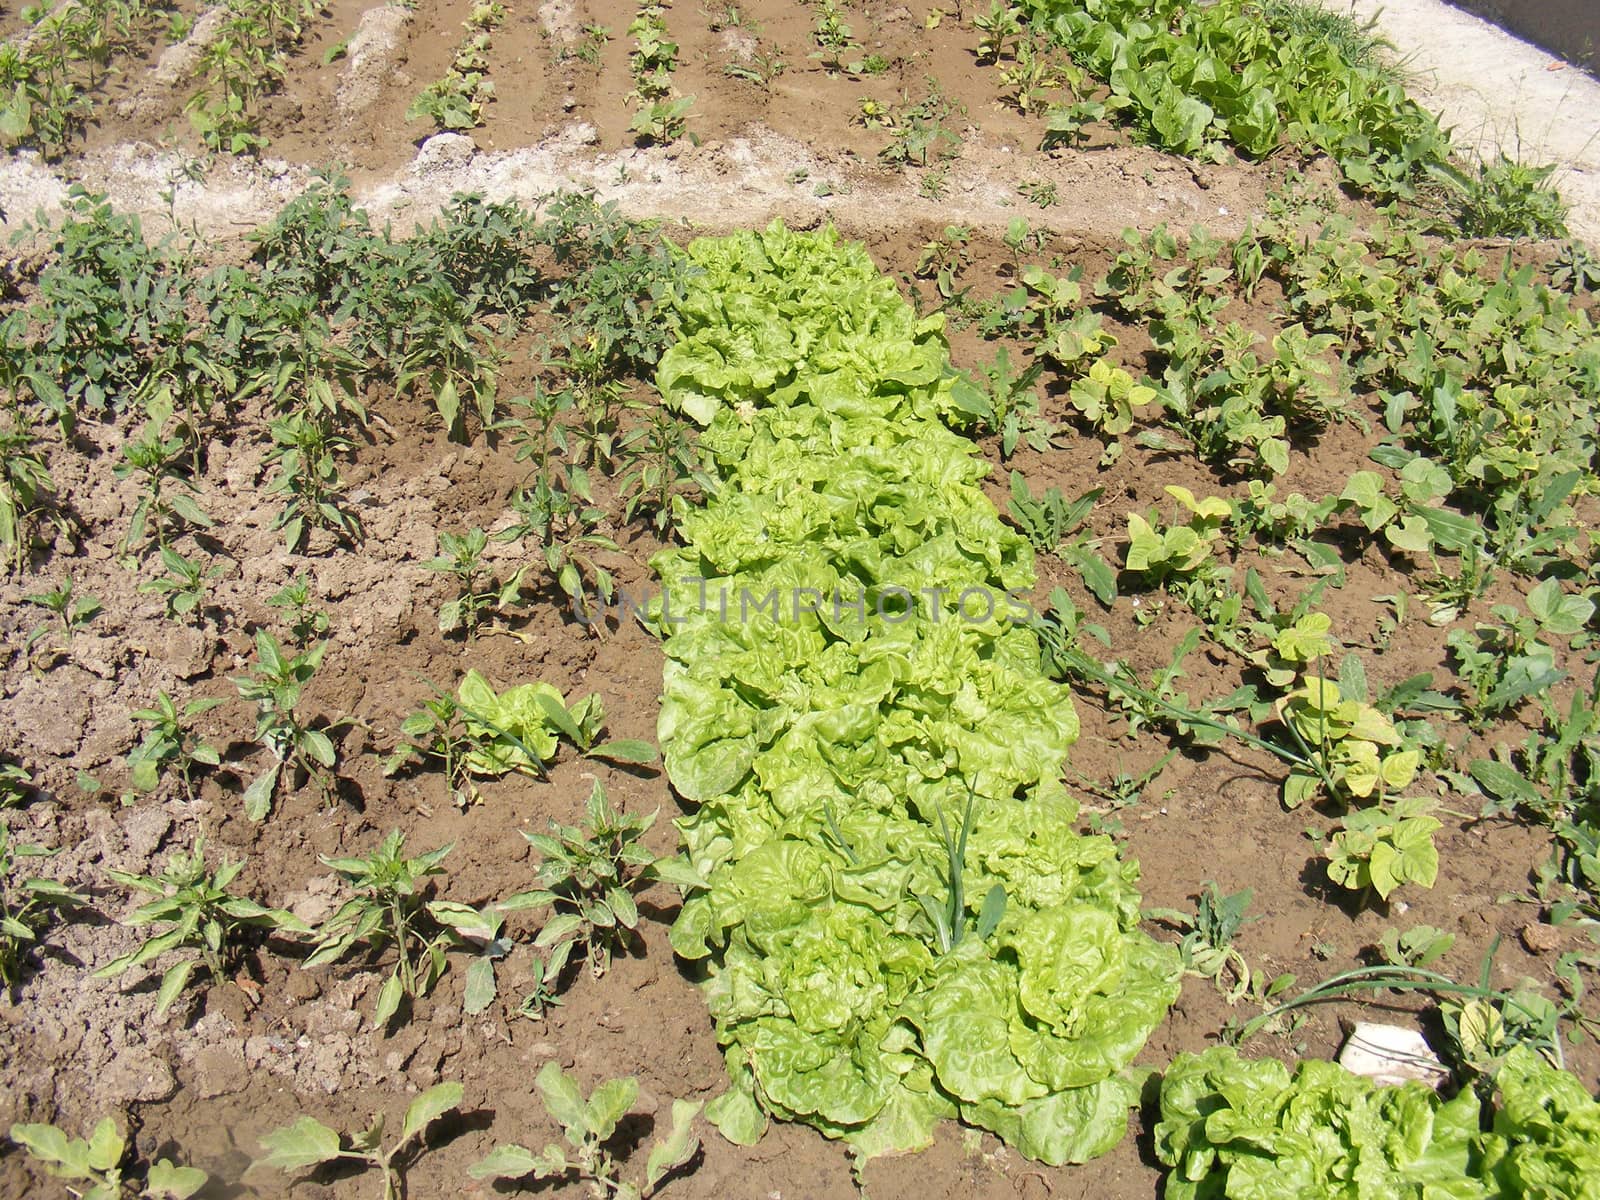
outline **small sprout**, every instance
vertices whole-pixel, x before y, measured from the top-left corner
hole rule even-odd
[[[36,877],[17,877],[14,873],[17,860],[52,857],[58,851],[37,845],[12,843],[7,823],[0,821],[0,988],[10,989],[20,980],[27,956],[60,909],[87,903],[87,899],[59,882]]]
[[[476,1179],[571,1179],[587,1182],[595,1200],[643,1200],[655,1194],[662,1181],[691,1162],[701,1146],[692,1128],[702,1102],[673,1100],[671,1130],[651,1148],[641,1185],[621,1181],[622,1165],[605,1146],[638,1096],[638,1080],[628,1076],[600,1083],[586,1100],[575,1079],[564,1072],[553,1060],[542,1067],[536,1082],[548,1114],[562,1126],[569,1148],[551,1142],[538,1155],[520,1145],[500,1145],[467,1172]]]
[[[54,1177],[69,1181],[68,1191],[82,1200],[118,1200],[128,1194],[127,1187],[138,1185],[136,1180],[123,1180],[123,1164],[130,1146],[109,1116],[98,1123],[88,1139],[72,1138],[52,1124],[12,1124],[8,1136]],[[145,1200],[188,1200],[206,1186],[209,1176],[197,1168],[176,1165],[168,1159],[159,1159],[148,1167],[143,1187],[134,1194]],[[71,1186],[80,1183],[87,1187]]]
[[[131,751],[127,760],[133,786],[142,791],[152,791],[158,786],[161,772],[170,768],[177,769],[187,797],[193,798],[192,772],[196,764],[215,767],[221,762],[219,752],[196,734],[190,726],[191,720],[225,702],[217,698],[202,698],[188,701],[180,711],[167,691],[161,690],[153,708],[136,710],[130,714],[132,719],[150,725],[140,744]]]
[[[382,1200],[398,1200],[405,1194],[403,1169],[417,1157],[412,1148],[433,1122],[459,1108],[464,1092],[461,1083],[440,1083],[417,1096],[406,1109],[399,1138],[386,1149],[382,1146],[386,1123],[382,1114],[376,1114],[366,1129],[347,1138],[307,1115],[290,1124],[276,1129],[261,1137],[260,1144],[267,1153],[253,1163],[251,1169],[264,1166],[287,1172],[296,1172],[339,1160],[348,1160],[379,1168],[383,1181]]]

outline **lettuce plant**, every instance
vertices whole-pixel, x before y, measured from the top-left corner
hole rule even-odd
[[[696,240],[685,252],[695,271],[674,308],[678,340],[662,357],[656,381],[667,404],[704,426],[700,444],[717,485],[700,505],[679,503],[682,543],[653,560],[666,596],[654,616],[667,638],[659,738],[672,784],[695,808],[676,825],[697,876],[670,937],[677,954],[704,964],[706,994],[733,1083],[707,1114],[735,1142],[759,1138],[768,1117],[809,1122],[866,1157],[927,1146],[939,1119],[954,1117],[995,1132],[1026,1155],[1053,1163],[1087,1160],[1118,1142],[1139,1089],[1128,1065],[1178,992],[1178,955],[1139,932],[1138,872],[1108,838],[1081,835],[1059,771],[1079,727],[1068,689],[1045,678],[1022,594],[1034,583],[1032,548],[984,496],[975,447],[946,426],[964,416],[939,316],[918,319],[858,246],[841,245],[833,231],[793,235],[777,223],[764,232]]]

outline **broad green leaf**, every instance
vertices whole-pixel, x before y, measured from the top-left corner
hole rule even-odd
[[[690,1161],[699,1149],[699,1138],[692,1133],[692,1125],[702,1106],[701,1102],[675,1099],[672,1106],[672,1122],[669,1134],[653,1146],[646,1165],[646,1190],[652,1191],[666,1175]]]
[[[416,1097],[407,1108],[399,1140],[403,1144],[424,1131],[431,1122],[459,1107],[463,1096],[463,1085],[457,1082],[447,1082],[436,1085]]]
[[[386,1028],[390,1020],[398,1010],[403,994],[403,984],[397,972],[387,978],[380,989],[374,1009],[373,1019],[374,1027],[381,1031]]]
[[[189,959],[175,965],[164,974],[157,996],[155,1013],[157,1017],[162,1016],[185,987],[194,968],[198,963],[199,959]]]
[[[470,1016],[479,1014],[486,1010],[495,999],[497,992],[494,963],[489,957],[475,958],[466,970],[463,1012]]]
[[[293,1171],[333,1160],[340,1155],[339,1134],[309,1116],[302,1116],[291,1124],[276,1129],[260,1138],[260,1144],[267,1153],[256,1163],[287,1171]]]
[[[243,806],[248,819],[258,822],[264,819],[269,812],[282,764],[275,762],[249,785],[243,796]]]
[[[587,751],[590,756],[628,764],[645,764],[655,762],[659,756],[656,747],[649,742],[637,739],[619,739],[605,742]]]
[[[205,1171],[193,1167],[176,1165],[164,1157],[151,1165],[143,1194],[148,1200],[188,1200],[205,1187],[209,1178]]]
[[[636,1099],[638,1091],[638,1081],[630,1076],[605,1081],[595,1088],[585,1106],[584,1113],[584,1124],[591,1133],[602,1140],[610,1137],[619,1121]]]
[[[581,1093],[575,1080],[563,1072],[559,1064],[552,1060],[546,1063],[536,1078],[536,1083],[548,1113],[572,1136],[572,1131],[587,1132],[586,1108]]]

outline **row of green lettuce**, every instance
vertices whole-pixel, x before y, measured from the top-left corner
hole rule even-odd
[[[1600,1106],[1573,1075],[1550,1066],[1531,1048],[1516,1045],[1495,1074],[1493,1104],[1486,1110],[1471,1088],[1446,1101],[1419,1081],[1385,1088],[1329,1062],[1305,1061],[1291,1071],[1275,1059],[1247,1061],[1225,1046],[1177,1058],[1164,1074],[1154,1141],[1157,1157],[1171,1169],[1163,1193],[1165,1200],[1276,1200],[1287,1196],[1345,1200],[1600,1200]]]
[[[659,734],[670,779],[692,812],[678,822],[685,851],[708,886],[688,897],[670,937],[677,954],[704,964],[704,990],[733,1084],[707,1112],[736,1143],[760,1138],[769,1117],[807,1122],[865,1157],[926,1146],[939,1120],[954,1117],[994,1132],[1027,1156],[1052,1163],[1087,1160],[1119,1142],[1140,1090],[1130,1064],[1179,991],[1177,955],[1140,931],[1137,870],[1106,837],[1083,836],[1058,777],[1079,726],[1068,690],[1041,674],[1037,642],[1012,600],[1033,584],[1032,551],[981,492],[984,465],[971,442],[946,428],[955,378],[939,318],[918,320],[860,246],[774,226],[690,244],[687,293],[673,305],[678,339],[661,360],[657,383],[667,403],[704,426],[701,442],[716,480],[703,504],[679,509],[681,545],[658,555],[666,662]]]

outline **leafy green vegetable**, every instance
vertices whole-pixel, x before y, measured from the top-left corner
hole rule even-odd
[[[840,244],[833,231],[793,235],[776,223],[763,232],[694,241],[685,252],[696,271],[675,308],[679,341],[662,356],[657,382],[666,403],[706,426],[700,444],[719,480],[703,506],[678,505],[682,544],[653,560],[665,594],[656,617],[667,638],[659,738],[671,782],[696,808],[677,823],[693,870],[709,884],[688,896],[670,939],[680,956],[706,961],[706,993],[733,1085],[706,1113],[733,1141],[753,1142],[771,1116],[806,1121],[869,1156],[926,1146],[938,1119],[960,1116],[1045,1162],[1083,1161],[1121,1139],[1138,1087],[1122,1074],[1178,992],[1177,954],[1138,932],[1137,866],[1121,860],[1109,838],[1082,836],[1058,775],[1079,727],[1068,689],[1043,677],[1023,595],[1033,582],[1032,548],[984,496],[975,448],[942,422],[963,420],[939,316],[918,321],[859,246]]]
[[[1164,1200],[1197,1200],[1201,1197],[1259,1200],[1288,1196],[1357,1200],[1384,1198],[1473,1200],[1501,1194],[1482,1179],[1484,1157],[1478,1144],[1479,1104],[1471,1090],[1444,1102],[1426,1085],[1412,1080],[1398,1087],[1381,1087],[1330,1062],[1302,1061],[1292,1074],[1277,1060],[1244,1061],[1232,1047],[1216,1046],[1199,1055],[1181,1054],[1166,1071],[1160,1091],[1160,1121],[1153,1133],[1157,1157],[1172,1169],[1163,1191]]]
[[[1284,1196],[1355,1200],[1593,1200],[1600,1193],[1600,1105],[1574,1075],[1550,1066],[1533,1048],[1519,1044],[1509,1051],[1496,1077],[1497,1102],[1491,1132],[1484,1132],[1478,1097],[1470,1088],[1448,1101],[1417,1081],[1383,1088],[1330,1062],[1303,1061],[1292,1072],[1276,1060],[1244,1061],[1231,1047],[1214,1047],[1199,1055],[1181,1054],[1167,1070],[1160,1091],[1160,1121],[1153,1132],[1157,1157],[1171,1169],[1162,1192],[1165,1200],[1272,1200]]]

